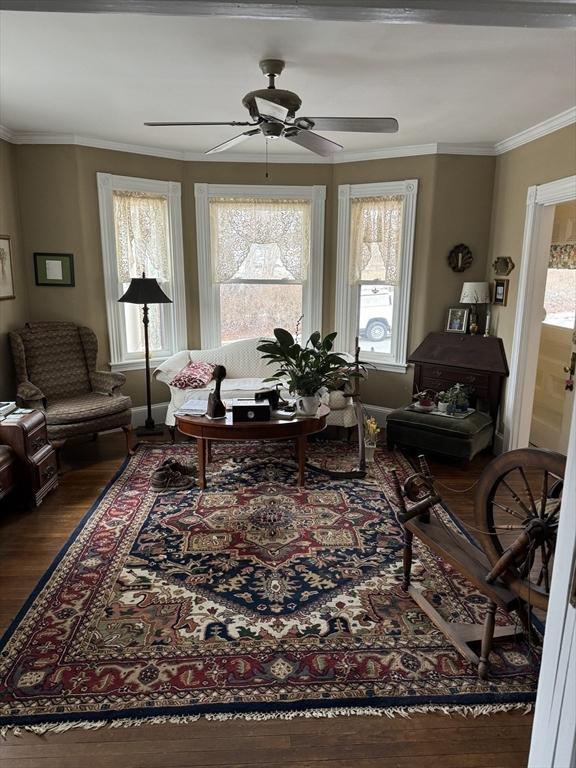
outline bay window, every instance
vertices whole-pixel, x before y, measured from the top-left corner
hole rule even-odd
[[[156,364],[186,346],[185,302],[180,201],[180,184],[112,175],[97,173],[100,210],[105,285],[112,368],[122,370],[144,367],[144,338],[141,306],[118,302],[118,298],[124,293],[133,277],[146,276],[157,280],[163,290],[172,300],[172,304],[149,305],[149,327],[150,357]]]
[[[321,326],[322,258],[324,215],[324,187],[275,187],[231,186],[196,184],[195,188],[197,221],[201,327],[202,347],[207,348],[246,338],[271,336],[274,327],[283,327],[295,334],[297,326],[301,335],[308,335]]]
[[[353,353],[357,337],[362,359],[384,370],[402,371],[406,369],[406,360],[410,288],[417,188],[417,180],[411,181],[339,186],[336,319],[341,349]]]

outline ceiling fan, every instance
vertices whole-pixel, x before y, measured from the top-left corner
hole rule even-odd
[[[253,122],[232,121],[228,122],[145,122],[146,126],[249,126],[248,130],[208,150],[206,154],[221,152],[242,142],[250,137],[260,133],[269,138],[284,138],[322,156],[326,156],[343,149],[341,145],[314,132],[313,128],[326,131],[336,131],[384,133],[395,133],[398,129],[398,121],[393,118],[344,117],[296,117],[296,112],[301,108],[301,99],[293,92],[275,88],[275,78],[281,74],[285,65],[284,61],[276,59],[266,59],[260,62],[260,68],[269,81],[268,88],[248,92],[241,101],[248,110]]]

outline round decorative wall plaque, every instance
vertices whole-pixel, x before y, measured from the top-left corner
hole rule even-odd
[[[448,256],[448,265],[456,272],[462,272],[469,268],[473,261],[472,253],[469,247],[464,244],[457,244],[450,252]]]

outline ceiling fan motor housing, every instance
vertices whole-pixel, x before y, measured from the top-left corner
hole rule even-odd
[[[288,118],[293,119],[296,113],[301,106],[301,100],[298,95],[290,91],[273,88],[261,89],[250,92],[243,97],[242,103],[248,110],[252,119],[258,120],[260,116],[254,100],[258,97],[277,104],[288,110]]]

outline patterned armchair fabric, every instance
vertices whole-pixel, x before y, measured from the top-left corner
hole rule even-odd
[[[17,396],[23,406],[42,409],[46,415],[49,440],[60,441],[75,435],[93,433],[118,427],[128,429],[131,422],[131,399],[118,391],[125,381],[124,374],[96,370],[98,346],[96,336],[91,329],[66,322],[43,322],[27,324],[25,328],[10,332],[9,336],[18,385]]]

